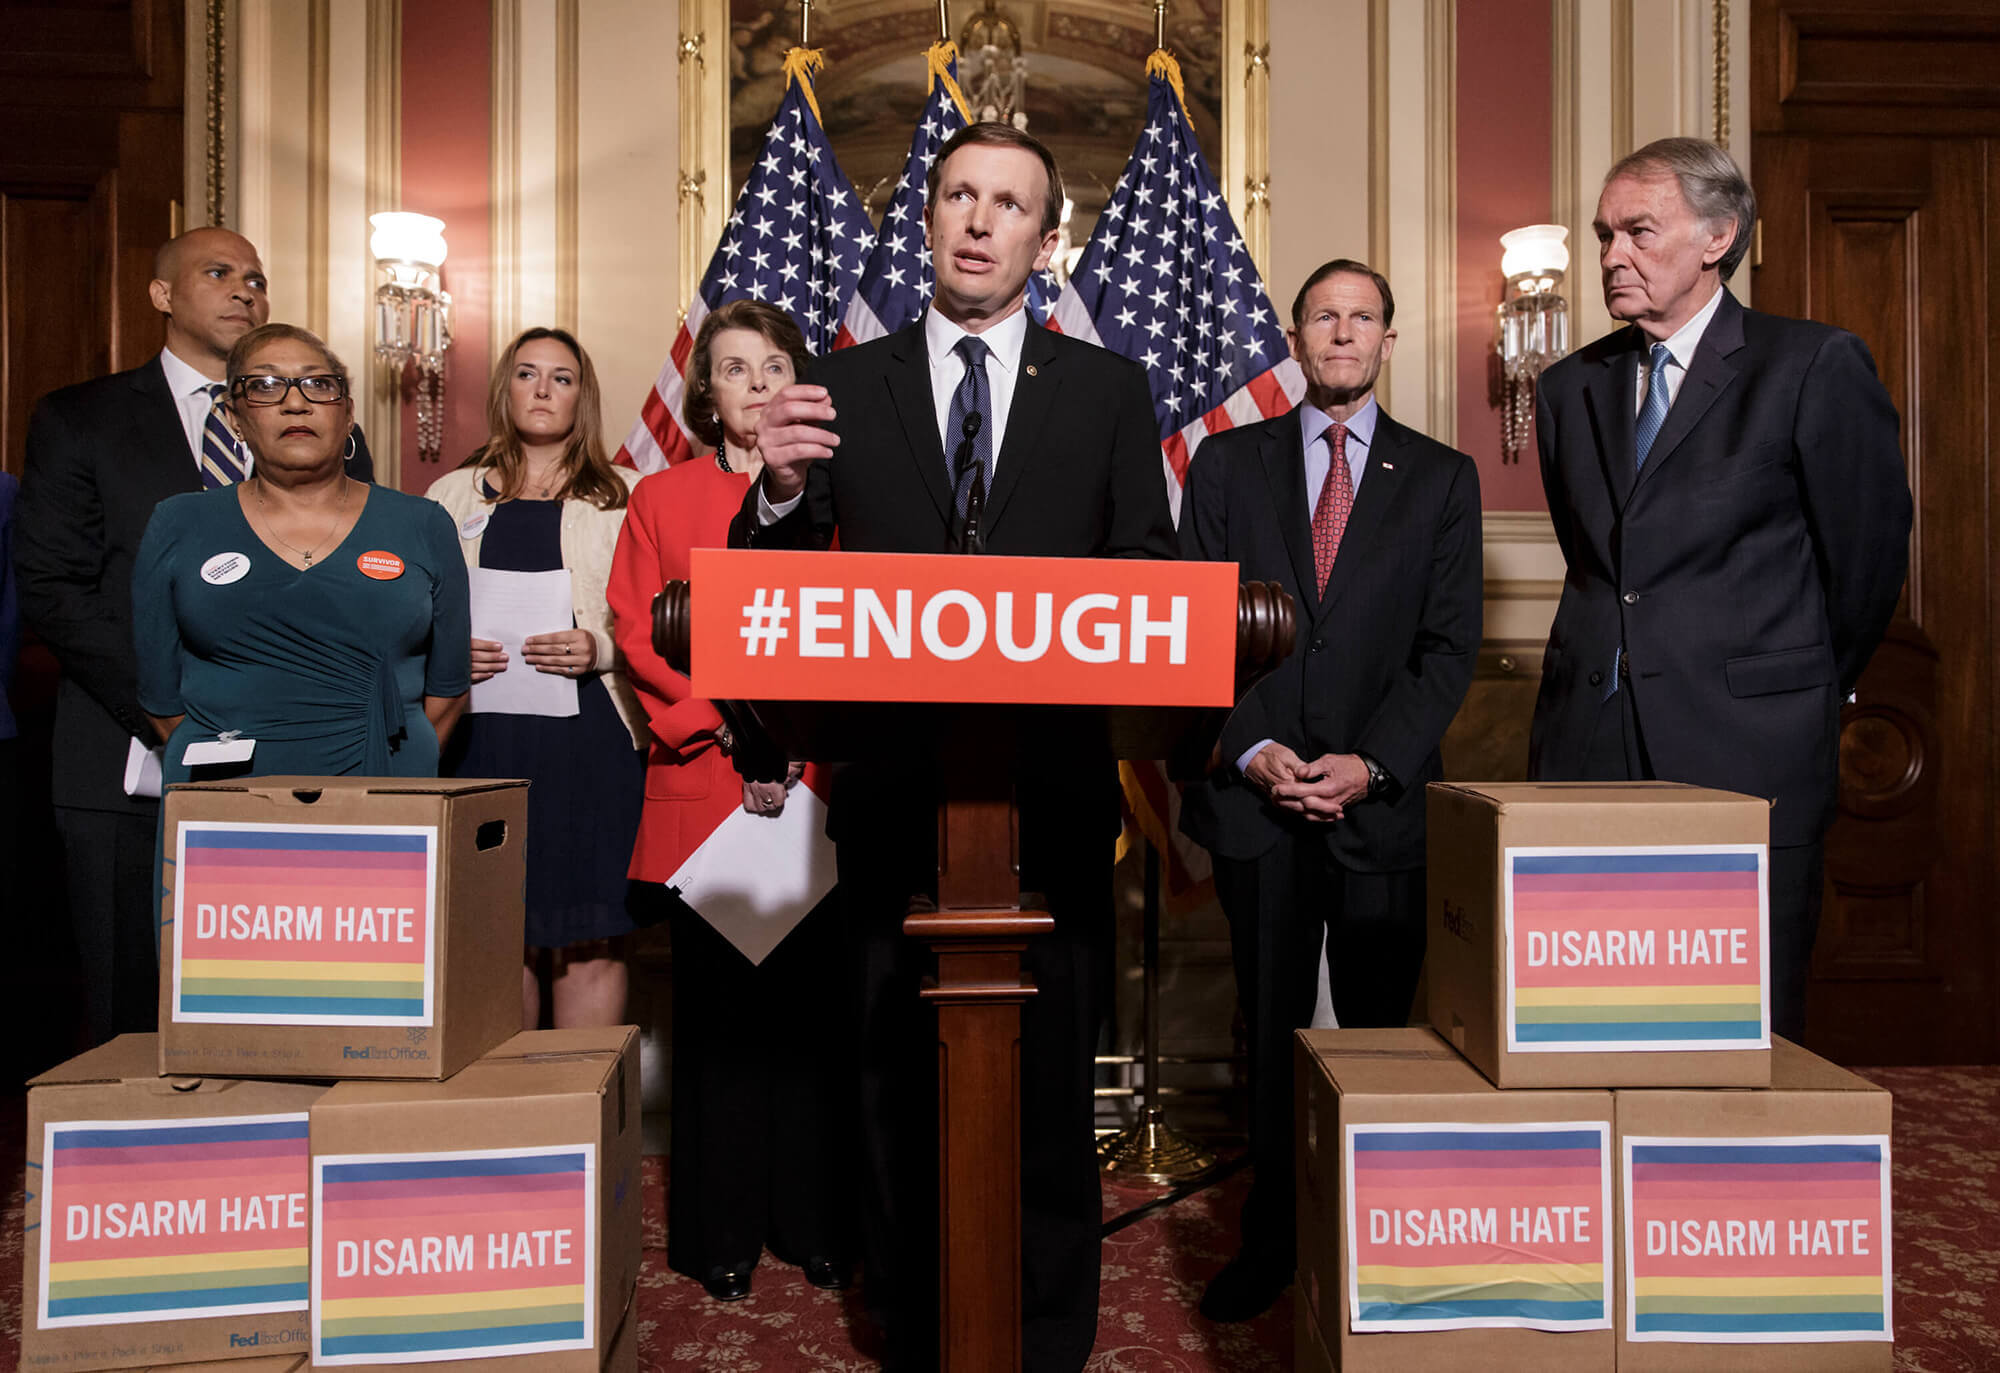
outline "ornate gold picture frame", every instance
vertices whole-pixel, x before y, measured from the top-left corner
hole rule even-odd
[[[950,36],[964,48],[983,43],[1000,24],[1017,36],[1028,73],[1020,101],[1032,132],[1047,139],[1062,160],[1080,216],[1078,244],[1131,149],[1143,122],[1146,56],[1153,46],[1155,15],[1150,0],[949,0]],[[733,129],[749,128],[752,147],[778,98],[768,69],[798,37],[798,0],[682,0],[680,38],[680,301],[690,301],[714,251],[742,174],[731,170]],[[836,154],[864,200],[879,194],[885,168],[900,169],[925,81],[924,48],[939,36],[937,0],[838,0],[813,6],[813,46],[828,48],[829,67],[816,86]],[[1190,115],[1260,271],[1268,262],[1268,0],[1179,0],[1168,8],[1167,35],[1188,79]]]

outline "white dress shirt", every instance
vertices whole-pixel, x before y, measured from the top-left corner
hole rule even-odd
[[[1309,513],[1315,509],[1331,469],[1331,442],[1328,436],[1335,421],[1323,410],[1309,403],[1298,407],[1304,458],[1304,477]],[[1358,495],[1380,413],[1377,401],[1371,393],[1360,410],[1345,422],[1348,431],[1344,450],[1353,492]],[[1274,741],[1264,737],[1245,750],[1237,759],[1238,770],[1243,773],[1262,749]]]
[[[212,380],[166,349],[159,356],[169,390],[176,402],[191,458],[199,465],[203,431],[212,402],[208,389]]]
[[[1028,318],[1025,305],[977,337],[987,345],[986,370],[992,412],[990,416],[991,452],[996,469],[1001,454],[1020,364]],[[932,309],[925,314],[924,333],[930,380],[941,443],[948,453],[958,438],[945,432],[954,395],[967,371],[967,363],[955,348],[969,332]]]
[[[988,346],[985,368],[992,411],[990,417],[991,448],[995,469],[1003,447],[1028,321],[1025,304],[977,337]],[[968,367],[956,344],[970,332],[945,318],[933,308],[925,312],[923,331],[937,426],[943,451],[949,452],[956,438],[945,433],[955,391],[963,380]],[[804,493],[773,505],[758,482],[758,523],[768,526],[790,513],[802,498]]]
[[[1672,357],[1663,374],[1669,406],[1673,403],[1690,366],[1701,338],[1717,310],[1723,293],[1719,284],[1709,301],[1674,334],[1664,341]],[[1651,364],[1649,346],[1638,358],[1637,383],[1635,389],[1635,416],[1644,410]]]

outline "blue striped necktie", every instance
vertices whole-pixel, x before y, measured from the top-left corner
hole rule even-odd
[[[1635,469],[1642,467],[1662,427],[1670,406],[1670,400],[1666,383],[1666,370],[1674,357],[1665,343],[1654,343],[1650,351],[1650,369],[1645,400],[1637,420],[1635,449],[1636,453]]]
[[[202,428],[199,463],[205,488],[228,486],[242,481],[249,473],[240,445],[225,423],[220,406],[227,389],[223,383],[214,383],[206,388],[210,398],[210,406]]]
[[[989,349],[983,341],[967,335],[954,347],[967,364],[964,375],[954,391],[946,426],[948,472],[960,521],[966,518],[976,477],[983,494],[990,480],[992,461],[992,421],[989,382],[985,366]]]

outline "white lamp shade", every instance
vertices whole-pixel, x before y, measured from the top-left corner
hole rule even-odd
[[[402,262],[421,265],[435,271],[446,259],[448,250],[444,235],[444,222],[438,218],[410,212],[386,212],[371,216],[371,253],[378,263]]]
[[[1499,237],[1503,247],[1502,274],[1509,280],[1522,275],[1562,275],[1569,265],[1569,254],[1566,243],[1568,229],[1562,225],[1538,224],[1514,229]]]

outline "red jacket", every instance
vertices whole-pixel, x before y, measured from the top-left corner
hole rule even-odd
[[[614,618],[614,635],[654,738],[648,761],[644,810],[629,874],[635,880],[664,882],[742,800],[741,778],[713,740],[722,718],[709,701],[692,696],[688,679],[667,666],[652,646],[652,600],[668,580],[688,578],[691,549],[726,546],[728,526],[749,489],[746,475],[723,472],[711,459],[695,459],[647,477],[634,489],[615,553],[607,594]]]

